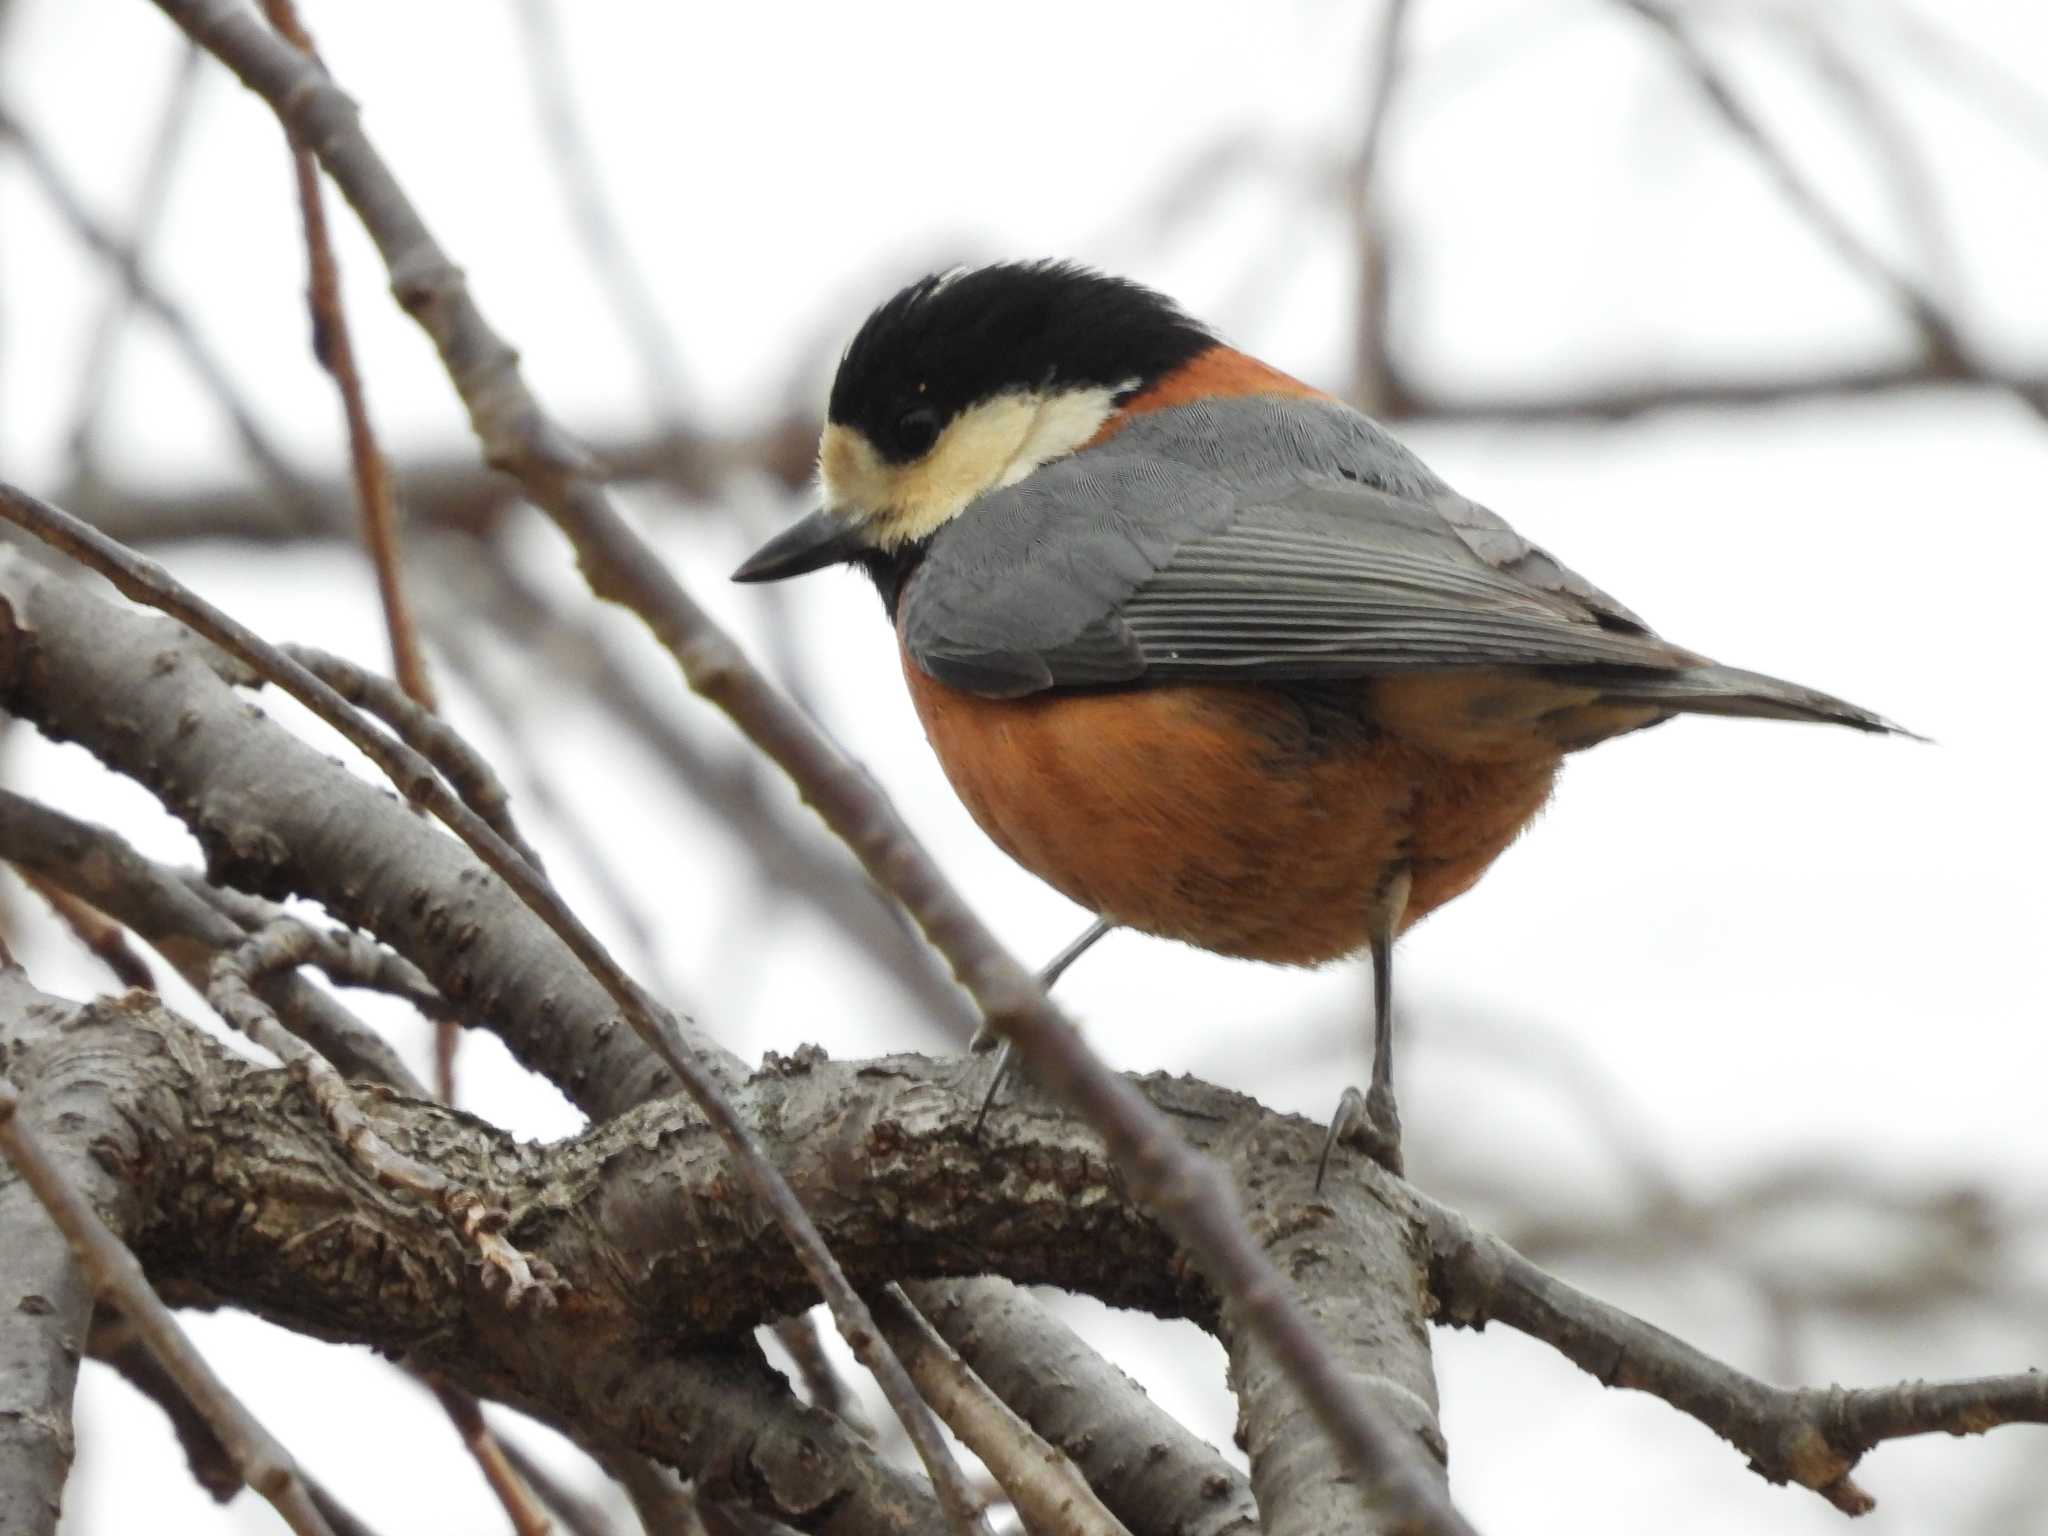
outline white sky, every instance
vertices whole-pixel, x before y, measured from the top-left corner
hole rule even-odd
[[[1936,747],[1767,723],[1683,721],[1575,760],[1550,811],[1480,887],[1406,941],[1396,966],[1412,1170],[1512,1181],[1578,1209],[1621,1197],[1628,1176],[1580,1117],[1487,1039],[1557,1040],[1595,1060],[1694,1192],[1800,1158],[1841,1160],[1915,1189],[1963,1183],[2039,1212],[2048,1147],[2039,573],[2048,556],[2048,426],[1997,395],[1936,394],[1761,414],[1678,414],[1623,428],[1403,431],[1438,470],[1689,646],[1838,692],[1933,735]],[[1368,29],[1351,6],[1038,5],[1019,15],[957,5],[660,7],[586,2],[563,10],[568,64],[611,197],[683,357],[692,404],[723,426],[761,421],[796,382],[815,400],[836,341],[900,279],[952,257],[1067,253],[1154,282],[1291,372],[1341,387],[1351,325],[1343,220],[1308,197],[1355,144]],[[1593,0],[1420,0],[1410,90],[1389,135],[1382,193],[1406,254],[1395,326],[1404,353],[1442,390],[1549,389],[1637,374],[1891,358],[1908,344],[1897,319],[1790,219],[1641,29]],[[537,126],[509,7],[307,4],[307,19],[370,129],[553,407],[593,437],[646,422],[641,376],[588,274]],[[1990,90],[1947,84],[1883,0],[1714,6],[1745,92],[1857,226],[1906,262],[1924,257],[1860,140],[1778,30],[1831,15],[1927,155],[1960,309],[1988,353],[2048,361],[2048,142],[2000,127]],[[1704,1430],[1643,1397],[1607,1392],[1524,1339],[1438,1335],[1455,1492],[1487,1532],[1823,1532],[1841,1519],[1808,1493],[1767,1488]],[[838,1054],[925,1047],[930,1037],[798,907],[735,916],[732,847],[675,799],[587,710],[533,700],[557,767],[620,854],[713,1029],[746,1055],[814,1039]],[[307,352],[290,175],[266,111],[213,77],[153,268],[256,392],[271,430],[313,471],[341,463],[337,410]],[[1204,1074],[1318,1118],[1365,1068],[1362,967],[1289,974],[1119,935],[1061,986],[1114,1063]],[[285,1441],[381,1530],[493,1530],[502,1522],[435,1412],[381,1366],[229,1317],[193,1327]],[[788,594],[823,712],[1022,955],[1051,954],[1085,919],[994,851],[958,808],[917,734],[872,597],[855,578],[817,577]],[[148,5],[18,0],[0,52],[0,91],[105,214],[124,211],[178,44]],[[0,474],[46,491],[63,475],[78,350],[106,284],[0,153]],[[190,1484],[155,1410],[89,1372],[68,1531],[274,1529],[253,1498],[217,1513]],[[333,554],[177,551],[175,570],[270,635],[382,658],[363,570]],[[107,448],[133,483],[215,481],[244,473],[214,410],[146,323],[124,351]],[[1885,1448],[1864,1465],[1876,1533],[1961,1529],[2040,1452],[2039,1430]],[[396,451],[459,440],[453,396],[346,216],[336,218],[375,415]],[[2042,1364],[2047,1340],[2004,1319],[1949,1327],[1813,1329],[1797,1362],[1812,1381],[1963,1375]],[[1750,1369],[1772,1369],[1769,1333],[1732,1258],[1727,1272],[1573,1270],[1572,1277]],[[1137,1325],[1079,1305],[1170,1408],[1227,1444],[1220,1354],[1187,1329]],[[741,487],[728,505],[655,527],[683,580],[744,631],[761,611],[723,576],[783,507]],[[136,793],[104,789],[72,753],[13,749],[9,777],[181,859],[191,845]],[[1923,8],[2015,75],[2048,86],[2048,12],[1999,0]],[[474,1041],[463,1066],[468,1105],[530,1135],[574,1126],[564,1106]],[[1186,221],[1154,239],[1148,212],[1197,156],[1236,141],[1256,151],[1238,172],[1201,175]],[[1784,1235],[1786,1246],[1839,1273],[1879,1238],[1849,1224]],[[47,984],[99,984],[54,945],[29,960]],[[559,540],[536,531],[523,553],[568,592]]]

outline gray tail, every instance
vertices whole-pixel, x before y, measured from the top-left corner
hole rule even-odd
[[[1924,741],[1929,739],[1874,713],[1823,692],[1763,674],[1719,665],[1709,665],[1671,673],[1635,674],[1613,681],[1604,692],[1611,699],[1665,707],[1676,712],[1816,722],[1841,725],[1874,733],[1902,735]]]

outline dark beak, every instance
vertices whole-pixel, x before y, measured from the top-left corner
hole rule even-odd
[[[853,529],[824,509],[815,511],[767,542],[732,573],[732,581],[747,583],[777,581],[853,560],[864,548]]]

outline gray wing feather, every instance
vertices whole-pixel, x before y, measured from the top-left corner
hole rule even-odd
[[[990,697],[1147,678],[1343,679],[1396,671],[1487,665],[1677,667],[1682,655],[1650,635],[1632,615],[1488,513],[1457,496],[1367,418],[1336,404],[1256,399],[1205,403],[1140,417],[1105,445],[1047,467],[977,502],[939,534],[904,592],[900,617],[906,647],[935,678]]]

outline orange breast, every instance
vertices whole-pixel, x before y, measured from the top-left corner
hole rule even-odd
[[[1365,947],[1369,902],[1388,874],[1405,861],[1414,877],[1405,926],[1470,887],[1547,800],[1560,757],[1554,746],[1528,739],[1518,751],[1477,758],[1439,751],[1378,724],[1371,683],[1341,695],[1309,695],[1254,685],[1185,685],[985,700],[930,679],[905,652],[904,669],[923,727],[951,782],[976,821],[1012,857],[1083,907],[1127,926],[1235,956],[1306,966],[1337,958]]]

